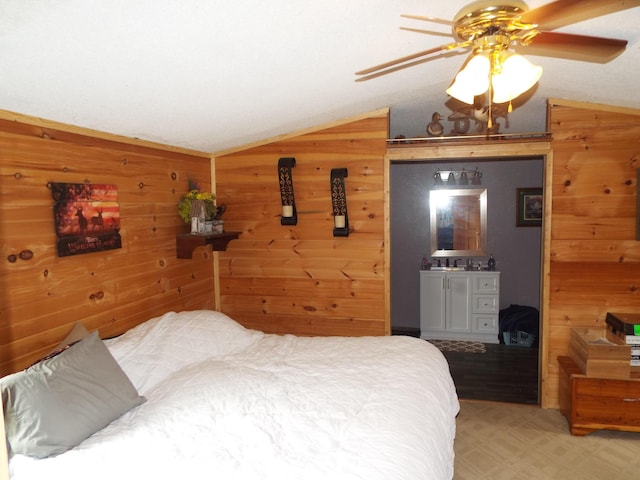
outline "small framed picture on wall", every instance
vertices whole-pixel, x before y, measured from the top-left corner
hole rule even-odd
[[[542,225],[543,207],[543,193],[542,188],[517,188],[517,211],[516,226],[519,227],[530,227],[528,226],[538,227]]]

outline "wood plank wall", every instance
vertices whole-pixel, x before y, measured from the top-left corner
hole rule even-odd
[[[546,356],[543,360],[543,407],[558,407],[558,370],[557,355],[567,355],[571,327],[604,327],[606,311],[640,312],[640,241],[636,240],[638,177],[640,166],[640,111],[566,102],[551,102],[549,108],[549,127],[553,135],[552,147],[553,151],[551,176],[552,214],[550,241],[549,295]]]
[[[196,253],[194,260],[177,260],[175,253],[175,234],[188,229],[178,216],[176,207],[180,194],[187,190],[187,177],[192,174],[207,189],[211,184],[211,162],[208,154],[177,149],[108,135],[0,111],[0,376],[21,369],[46,352],[69,332],[75,321],[82,321],[89,330],[98,329],[103,337],[118,334],[140,322],[171,310],[213,308],[213,264],[210,253]],[[48,182],[117,184],[121,223],[122,249],[65,257],[57,257],[52,197]],[[33,259],[20,260],[20,251],[33,251]],[[14,263],[8,260],[11,254],[19,257]]]
[[[207,154],[136,141],[0,112],[0,375],[22,368],[66,335],[75,321],[83,321],[90,330],[99,329],[103,336],[117,334],[146,319],[166,311],[213,307],[214,270],[208,250],[196,250],[193,261],[175,259],[175,233],[186,230],[174,208],[190,174],[208,189],[211,172]],[[217,155],[215,176],[218,201],[227,203],[225,229],[242,231],[242,236],[216,255],[219,266],[220,309],[249,327],[271,332],[310,335],[381,335],[389,333],[385,286],[384,160],[388,133],[388,111],[282,138],[238,151]],[[567,354],[571,327],[603,326],[607,310],[640,311],[640,243],[636,239],[637,171],[640,167],[640,111],[565,102],[549,102],[549,127],[553,135],[547,182],[552,204],[548,248],[547,300],[542,365],[542,405],[558,407],[558,355]],[[118,185],[123,249],[57,258],[49,181],[111,183]],[[346,182],[351,234],[345,238],[333,237],[329,183],[330,168],[349,168]],[[281,226],[277,163],[280,157],[295,157],[294,184],[299,215],[298,226]],[[33,259],[10,262],[8,257],[26,250],[34,252]]]
[[[383,166],[389,122],[388,111],[384,110],[371,116],[284,138],[241,151],[215,156],[215,170],[218,200],[229,205],[225,216],[225,229],[242,231],[240,238],[231,242],[226,252],[219,252],[220,310],[248,327],[274,333],[292,333],[302,335],[381,335],[389,333],[389,322],[386,316],[385,295]],[[330,173],[332,168],[347,168],[346,189],[350,234],[347,238],[333,237],[333,221],[330,194]],[[294,157],[293,180],[298,219],[296,227],[280,225],[281,205],[277,165],[280,157]]]

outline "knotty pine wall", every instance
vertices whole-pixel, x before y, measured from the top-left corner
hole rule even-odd
[[[307,335],[383,335],[389,332],[388,309],[385,304],[384,211],[384,159],[389,122],[387,109],[318,129],[293,135],[239,151],[216,155],[215,170],[218,200],[229,205],[225,214],[225,229],[241,231],[240,238],[229,243],[227,251],[219,253],[220,310],[246,326],[268,332]],[[333,237],[333,220],[330,193],[330,173],[332,168],[348,168],[348,176],[345,180],[350,230],[349,237]],[[296,227],[280,225],[281,206],[277,164],[280,157],[294,157],[297,163],[292,172],[298,220]]]
[[[550,101],[548,125],[553,135],[552,146],[552,166],[547,185],[550,189],[552,205],[552,221],[548,238],[549,264],[547,320],[542,362],[543,393],[542,404],[548,407],[558,407],[558,370],[557,355],[567,355],[571,327],[599,327],[604,329],[606,311],[640,312],[640,241],[636,240],[638,179],[640,164],[640,110],[635,110],[560,101]]]
[[[21,368],[63,337],[77,319],[106,335],[116,334],[145,319],[166,311],[214,307],[212,288],[220,288],[220,309],[249,327],[279,333],[360,335],[388,333],[384,207],[385,186],[383,170],[388,124],[387,110],[321,129],[288,136],[245,149],[216,155],[216,185],[219,202],[227,202],[225,229],[241,231],[240,239],[230,242],[227,251],[214,254],[220,278],[216,286],[209,251],[198,248],[192,260],[175,260],[175,233],[185,229],[174,209],[190,173],[207,188],[210,171],[208,155],[118,138],[0,111],[0,375]],[[636,239],[637,170],[640,166],[640,111],[554,100],[549,104],[549,129],[554,133],[547,165],[545,192],[552,211],[545,230],[541,352],[542,406],[558,407],[558,355],[567,354],[571,327],[603,327],[607,310],[640,311],[640,243]],[[49,181],[113,183],[119,186],[123,249],[62,258],[56,256]],[[351,235],[345,238],[333,238],[329,185],[330,169],[348,167],[346,183]],[[296,157],[293,175],[299,218],[297,226],[281,226],[277,171],[279,157]],[[8,262],[9,255],[31,249],[34,259]],[[104,298],[95,300],[96,292],[103,292]]]
[[[187,190],[187,177],[192,174],[207,189],[211,184],[211,162],[208,154],[126,139],[5,112],[0,114],[0,375],[23,368],[64,338],[76,321],[82,321],[89,330],[98,329],[103,337],[117,334],[147,319],[167,312],[214,307],[213,286],[213,265],[210,252],[196,252],[193,260],[176,260],[175,234],[189,231],[177,214],[176,206],[180,195]],[[117,185],[121,222],[122,248],[61,258],[57,256],[51,192],[47,185],[51,181],[75,183],[104,183]],[[28,250],[34,253],[31,260],[20,260],[19,253]],[[19,257],[14,263],[8,261],[11,254]]]

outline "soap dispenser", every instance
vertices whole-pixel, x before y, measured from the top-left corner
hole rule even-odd
[[[488,262],[488,270],[491,271],[495,271],[496,269],[496,261],[491,253]]]

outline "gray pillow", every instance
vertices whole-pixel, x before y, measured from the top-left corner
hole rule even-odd
[[[98,335],[94,332],[53,358],[46,359],[22,371],[0,379],[4,409],[7,440],[13,454],[21,454],[41,458],[61,453],[75,446],[132,408],[144,402],[145,398],[140,396]]]
[[[49,355],[53,354],[62,350],[67,346],[76,342],[84,338],[90,334],[81,322],[76,322],[73,327],[70,333],[49,353]]]

